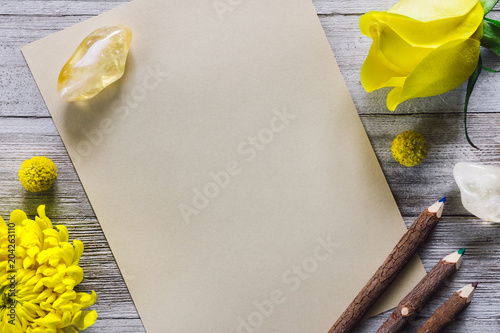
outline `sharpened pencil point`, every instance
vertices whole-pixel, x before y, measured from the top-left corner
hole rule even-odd
[[[472,283],[473,288],[476,288],[478,286],[479,282],[476,282]]]
[[[461,248],[463,249],[458,250],[458,253],[461,255],[463,255],[466,249],[465,248]]]
[[[436,215],[438,218],[442,218],[441,217],[445,203],[446,197],[436,202],[428,208],[428,211],[432,213],[436,213]]]

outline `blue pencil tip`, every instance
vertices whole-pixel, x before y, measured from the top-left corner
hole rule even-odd
[[[444,197],[438,201],[441,202],[445,203],[446,201],[446,197]]]

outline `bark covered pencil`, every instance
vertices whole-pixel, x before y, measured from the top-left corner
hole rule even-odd
[[[409,321],[427,302],[431,297],[442,285],[445,281],[459,269],[465,249],[461,249],[448,255],[438,262],[431,270],[415,287],[398,305],[379,329],[376,333],[395,333],[400,331]]]
[[[355,326],[366,314],[371,307],[416,253],[417,249],[424,241],[437,224],[441,217],[446,197],[443,198],[429,207],[421,213],[403,236],[383,263],[354,299],[328,332],[329,333],[343,333],[350,332]]]
[[[468,307],[471,301],[478,284],[477,282],[468,285],[453,293],[451,297],[434,312],[429,319],[414,333],[434,333],[438,332],[447,325],[452,322],[455,317],[466,308]]]

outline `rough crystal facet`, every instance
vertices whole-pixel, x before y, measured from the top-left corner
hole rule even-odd
[[[100,28],[94,31],[83,40],[61,71],[58,80],[57,88],[60,95],[67,101],[75,101],[88,99],[93,97],[109,85],[122,77],[124,72],[127,58],[132,38],[132,32],[128,27],[121,25]]]
[[[486,221],[500,222],[500,167],[481,165],[471,163],[461,162],[455,165],[454,172],[455,180],[459,187],[461,192],[462,204],[472,214]]]

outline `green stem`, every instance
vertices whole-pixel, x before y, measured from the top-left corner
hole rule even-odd
[[[465,101],[464,108],[464,123],[466,139],[471,146],[479,150],[480,150],[478,147],[473,144],[468,134],[467,119],[467,114],[469,101],[476,82],[481,72],[482,68],[482,59],[480,55],[479,58],[478,63],[476,67],[476,68],[471,76],[469,77],[468,81]]]

